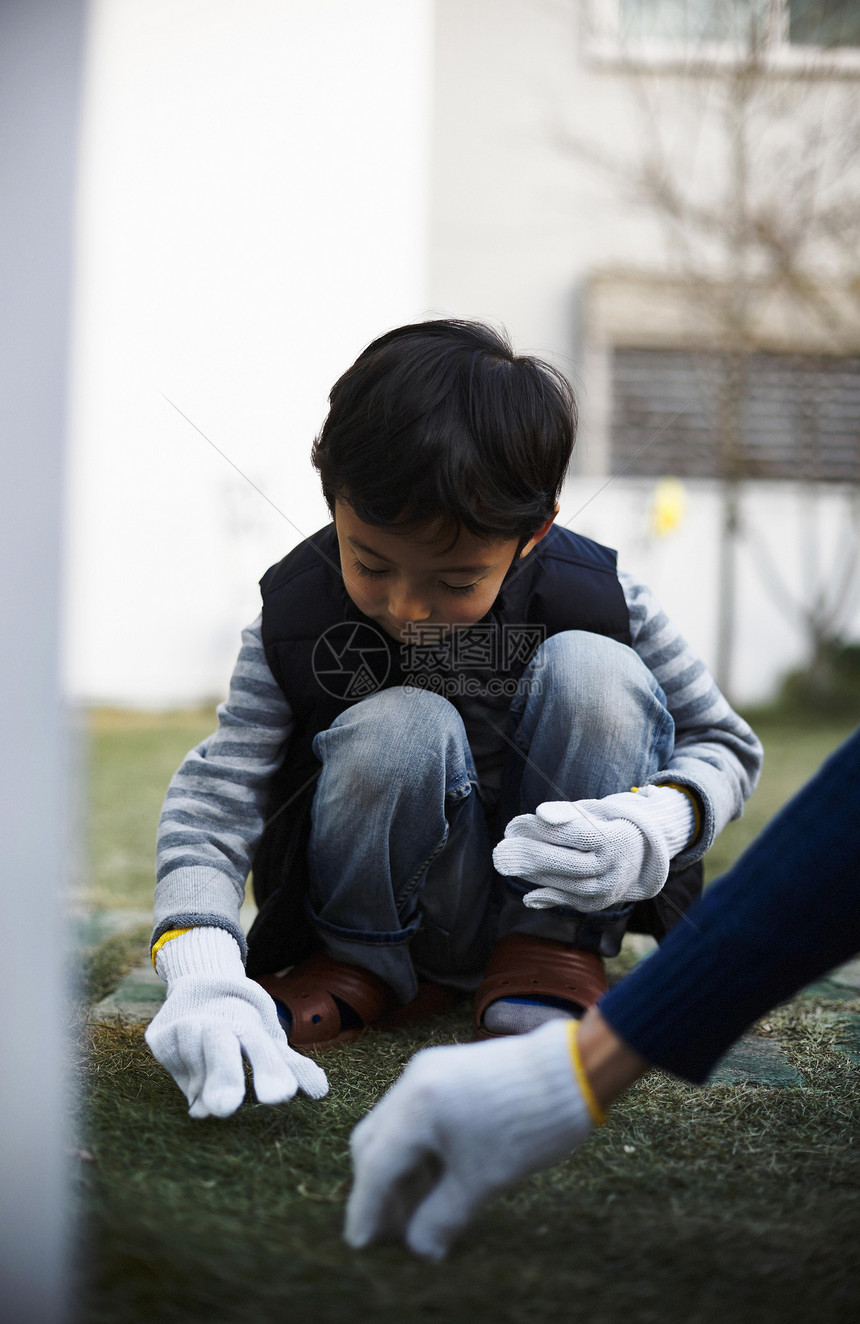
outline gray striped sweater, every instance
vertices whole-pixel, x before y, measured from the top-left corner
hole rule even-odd
[[[188,754],[169,785],[159,825],[154,940],[169,929],[201,924],[217,925],[232,933],[245,951],[245,941],[238,917],[253,853],[262,832],[270,778],[288,754],[293,718],[284,696],[273,677],[263,652],[260,617],[245,630],[227,701],[218,707],[218,730]],[[680,866],[700,858],[726,823],[739,816],[759,777],[762,747],[749,726],[732,710],[706,669],[659,607],[648,587],[623,572],[619,577],[630,612],[631,645],[662,687],[675,723],[676,742],[672,761],[651,781],[684,784],[696,792],[704,813],[703,828],[693,847],[677,859]]]

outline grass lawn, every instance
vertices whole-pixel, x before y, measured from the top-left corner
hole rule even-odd
[[[95,907],[151,908],[153,899],[155,832],[168,782],[187,751],[215,729],[217,722],[213,708],[163,714],[102,709],[92,712],[89,733],[89,759],[91,790],[89,804],[90,865],[87,895]]]
[[[860,1308],[856,1229],[860,1221],[860,1071],[833,1050],[823,1001],[799,1000],[768,1017],[759,1033],[780,1039],[806,1088],[712,1087],[700,1091],[655,1072],[627,1095],[582,1152],[489,1203],[443,1266],[427,1266],[395,1247],[353,1253],[341,1242],[340,1229],[349,1182],[348,1137],[352,1126],[421,1046],[470,1038],[467,1010],[411,1032],[369,1034],[355,1045],[323,1056],[332,1092],[319,1103],[302,1099],[274,1110],[249,1101],[229,1121],[190,1121],[181,1094],[148,1054],[139,1026],[83,1024],[80,1070],[87,1105],[78,1178],[82,1323],[113,1324],[142,1320],[265,1324],[284,1321],[457,1322],[581,1321],[585,1324],[722,1324],[727,1318],[776,1324],[846,1318]],[[167,780],[185,749],[212,728],[211,714],[179,714],[161,718],[98,712],[93,719],[91,900],[95,905],[141,907],[151,903],[153,827]],[[756,722],[767,751],[766,774],[744,820],[724,832],[710,863],[711,877],[722,870],[850,729],[850,724],[790,726],[769,718]],[[113,941],[89,962],[84,986],[93,1000],[114,982],[141,938]]]

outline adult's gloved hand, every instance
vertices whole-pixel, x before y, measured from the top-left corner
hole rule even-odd
[[[167,1069],[188,1099],[190,1117],[229,1116],[241,1103],[245,1093],[243,1054],[252,1067],[255,1093],[260,1103],[278,1103],[290,1099],[300,1088],[312,1098],[324,1097],[328,1089],[327,1077],[316,1063],[292,1049],[279,1023],[273,1000],[258,984],[246,977],[238,943],[226,930],[202,925],[171,939],[157,952],[156,968],[167,988],[166,1000],[144,1035],[155,1058]]]
[[[693,803],[685,793],[671,787],[647,785],[636,792],[621,793],[594,800],[543,802],[535,814],[518,815],[507,826],[504,839],[494,848],[493,857],[497,871],[533,883],[536,889],[522,898],[526,907],[538,909],[567,904],[582,912],[603,910],[617,904],[653,897],[662,889],[668,875],[669,861],[691,841],[697,823]]]
[[[563,1159],[590,1134],[594,1120],[603,1120],[596,1101],[587,1102],[574,1065],[574,1022],[551,1021],[533,1033],[480,1044],[427,1049],[419,1053],[380,1103],[356,1127],[350,1140],[356,1177],[347,1207],[345,1237],[354,1248],[382,1239],[403,1239],[413,1252],[428,1259],[441,1259],[478,1206],[490,1195],[531,1172]]]

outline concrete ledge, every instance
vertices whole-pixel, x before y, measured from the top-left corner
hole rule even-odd
[[[164,999],[165,989],[152,965],[147,948],[143,948],[140,963],[130,970],[114,991],[93,1007],[91,1014],[92,1020],[101,1021],[120,1019],[132,1023],[148,1023],[155,1016]],[[74,918],[79,928],[79,947],[92,947],[120,933],[127,932],[143,924],[150,926],[152,922],[152,911],[116,910],[96,912]],[[241,908],[239,918],[246,934],[258,911],[252,900],[247,900]]]
[[[119,1019],[135,1023],[151,1021],[163,1003],[165,990],[148,957],[129,972],[113,992],[106,997],[93,1008],[91,1014],[93,1021],[105,1021]]]
[[[715,1067],[706,1083],[712,1085],[754,1084],[775,1087],[797,1086],[804,1087],[807,1083],[786,1058],[783,1048],[778,1042],[753,1035],[745,1035],[729,1050]]]

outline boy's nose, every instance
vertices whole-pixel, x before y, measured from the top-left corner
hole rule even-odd
[[[402,624],[427,620],[431,612],[429,605],[421,599],[408,593],[402,593],[389,599],[388,610],[391,617]]]

